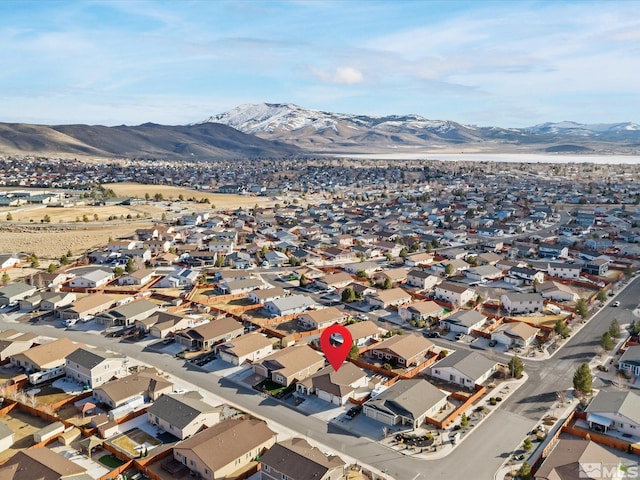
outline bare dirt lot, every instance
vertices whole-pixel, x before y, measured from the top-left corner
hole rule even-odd
[[[0,462],[14,455],[18,450],[26,448],[34,444],[33,439],[33,433],[49,424],[46,420],[30,415],[16,408],[0,419],[4,423],[14,432],[14,445],[0,454]]]
[[[105,221],[112,216],[124,220],[128,218],[133,219],[138,217],[145,218],[159,218],[164,210],[157,206],[144,204],[137,206],[77,206],[65,208],[54,208],[41,205],[22,208],[16,208],[12,210],[8,210],[13,218],[13,222],[32,222],[40,223],[47,215],[52,223],[75,223],[84,222],[85,216],[88,223],[92,223],[96,221]],[[2,215],[0,219],[6,222],[6,215]]]

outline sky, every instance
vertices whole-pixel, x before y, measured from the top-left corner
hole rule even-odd
[[[293,103],[305,108],[332,112],[375,116],[416,114],[432,120],[448,120],[484,126],[517,127],[568,120],[584,123],[640,122],[640,1],[446,1],[254,0],[109,1],[0,0],[0,122],[63,124],[135,125],[147,122],[176,125],[200,121],[245,103]]]

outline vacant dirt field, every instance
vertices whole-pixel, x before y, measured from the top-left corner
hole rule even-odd
[[[271,205],[275,202],[268,197],[245,195],[224,194],[193,190],[179,187],[158,185],[148,185],[133,183],[118,183],[114,184],[103,184],[104,188],[111,189],[119,196],[134,196],[143,197],[147,192],[152,197],[156,194],[161,194],[165,200],[173,200],[177,201],[181,194],[185,200],[193,197],[198,200],[206,198],[217,208],[225,208],[242,206],[247,207],[253,207],[256,203],[259,205]]]
[[[116,239],[133,235],[136,229],[151,227],[152,223],[137,223],[114,225],[80,227],[76,229],[55,228],[39,229],[28,227],[4,227],[0,221],[0,253],[36,253],[40,259],[41,266],[46,269],[47,265],[42,259],[58,259],[70,249],[74,255],[79,255],[91,249],[105,245],[110,237]]]
[[[11,412],[0,419],[4,423],[14,432],[14,442],[13,446],[0,454],[0,462],[14,455],[18,450],[26,448],[34,444],[32,434],[50,423],[38,417],[32,416],[15,408]]]

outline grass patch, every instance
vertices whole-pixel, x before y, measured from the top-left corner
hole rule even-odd
[[[99,462],[108,467],[112,469],[114,469],[124,464],[124,462],[116,457],[112,454],[108,454],[99,458]]]
[[[257,389],[261,391],[266,391],[271,395],[275,396],[283,392],[287,387],[276,383],[268,379],[261,382],[257,385]]]

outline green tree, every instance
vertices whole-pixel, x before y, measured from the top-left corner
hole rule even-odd
[[[579,298],[577,302],[576,303],[576,313],[581,317],[584,319],[588,316],[588,306],[586,300],[583,298]]]
[[[433,251],[433,245],[432,247],[431,243],[427,243],[425,247],[426,254],[427,253],[432,253]]]
[[[387,253],[386,256],[386,260],[389,262],[393,261],[394,258],[392,254],[391,253]]]
[[[99,219],[99,217],[97,213],[96,213],[93,215],[94,221],[98,221]]]
[[[518,478],[521,480],[530,480],[531,478],[531,468],[527,461],[524,461],[519,470],[518,471]]]
[[[63,255],[60,257],[60,261],[61,265],[68,265],[70,262],[69,257],[65,255]]]
[[[578,368],[574,374],[573,379],[573,383],[574,389],[578,392],[585,394],[590,394],[592,391],[592,375],[588,363],[582,363]]]
[[[454,267],[451,263],[447,263],[445,267],[445,275],[447,276],[451,276],[454,272]]]
[[[7,212],[6,219],[7,221],[11,221],[13,220],[13,216],[10,211],[8,214]]]
[[[181,193],[178,197],[178,201],[182,201],[180,202],[184,201],[184,197]]]
[[[43,222],[48,223],[52,222],[51,221],[51,217],[47,214],[46,214],[43,219]]]
[[[2,275],[2,276],[1,280],[3,285],[7,285],[9,283],[10,279],[10,277],[6,271],[4,271]]]
[[[399,255],[400,257],[404,259],[408,257],[408,253],[407,249],[403,247],[400,252]]]
[[[600,346],[604,349],[602,350],[608,351],[612,350],[613,346],[613,341],[610,333],[608,331],[603,333],[600,340]]]
[[[163,201],[164,199],[163,195],[160,193],[155,193],[154,196],[154,200],[157,202]]]
[[[632,320],[628,327],[627,328],[628,331],[630,336],[635,337],[639,336],[640,334],[640,321],[638,322]]]
[[[85,213],[82,217],[82,221],[86,223],[89,222],[89,219],[87,215]]]
[[[621,334],[620,326],[617,320],[618,319],[613,319],[610,324],[608,332],[613,339],[617,339],[620,338]]]
[[[114,268],[114,275],[117,277],[122,276],[125,272],[124,268],[123,268],[119,266]]]
[[[55,272],[57,269],[57,267],[55,263],[50,263],[47,269],[47,272],[51,274]]]
[[[357,271],[356,272],[356,277],[364,279],[368,279],[369,277],[365,270],[359,270]]]
[[[351,348],[348,355],[348,358],[354,360],[358,358],[359,356],[359,349],[354,343]]]
[[[627,278],[630,278],[632,275],[632,269],[631,265],[628,265],[625,267],[624,274]]]
[[[383,289],[391,289],[392,285],[391,279],[388,277],[386,277],[383,284]]]
[[[342,291],[341,298],[344,303],[350,303],[356,300],[356,296],[354,291],[352,288],[348,287]]]
[[[533,283],[533,291],[536,292],[537,292],[537,288],[540,282],[539,282],[538,278],[534,278]]]
[[[607,299],[607,297],[606,293],[604,289],[600,289],[596,297],[597,300],[604,303]]]
[[[127,273],[131,273],[136,270],[135,269],[134,263],[132,258],[130,257],[129,257],[126,262],[125,270]]]
[[[570,335],[570,330],[568,326],[564,320],[562,319],[558,319],[555,323],[554,327],[554,331],[555,333],[563,338],[568,338]]]
[[[508,364],[509,370],[513,378],[519,378],[522,376],[524,369],[524,365],[521,359],[516,355],[511,358]]]
[[[460,426],[463,427],[467,427],[469,423],[469,420],[466,414],[466,413],[463,412],[461,416],[460,422]]]
[[[525,451],[530,451],[532,448],[532,442],[529,437],[526,437],[524,441],[522,446]]]
[[[39,261],[39,260],[36,254],[34,253],[29,256],[28,259],[32,268],[37,268],[40,266]]]

